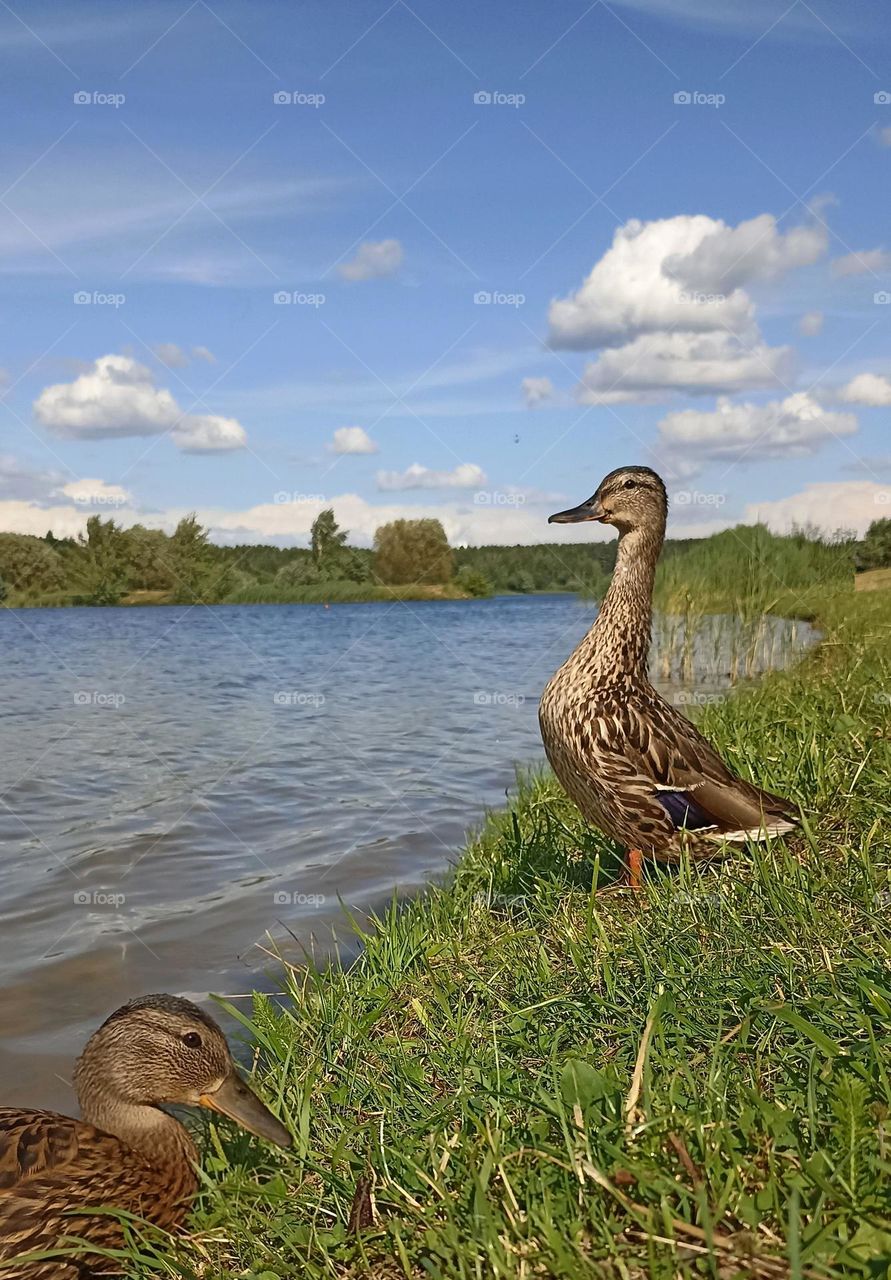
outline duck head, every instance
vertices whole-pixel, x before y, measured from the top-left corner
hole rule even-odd
[[[225,1115],[250,1132],[286,1148],[292,1144],[291,1135],[239,1075],[222,1030],[208,1014],[188,1000],[170,995],[152,995],[135,999],[114,1012],[90,1038],[76,1066],[74,1082],[85,1118],[89,1118],[90,1103],[100,1096],[110,1110],[176,1104],[206,1107]]]
[[[658,474],[649,468],[638,466],[628,466],[614,470],[604,477],[594,494],[588,499],[577,506],[549,516],[549,523],[573,523],[591,521],[612,525],[622,533],[638,530],[651,531],[661,535],[664,531],[668,507],[668,501],[665,486]]]

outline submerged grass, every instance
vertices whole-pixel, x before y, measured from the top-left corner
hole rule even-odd
[[[549,778],[525,782],[511,811],[492,816],[447,881],[375,922],[357,961],[345,970],[286,969],[286,1001],[255,997],[251,1017],[240,1014],[256,1048],[259,1076],[296,1135],[293,1153],[274,1153],[244,1136],[209,1129],[203,1190],[186,1241],[135,1249],[131,1274],[177,1276],[440,1278],[758,1276],[887,1276],[891,1267],[891,1066],[889,710],[891,699],[891,593],[824,594],[819,614],[827,639],[801,665],[706,711],[705,730],[736,769],[801,801],[807,819],[803,834],[715,865],[651,874],[640,904],[623,893],[593,894],[616,871],[616,850],[590,830]]]

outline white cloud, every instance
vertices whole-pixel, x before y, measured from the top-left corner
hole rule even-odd
[[[197,454],[205,454],[235,450],[245,447],[247,440],[247,433],[237,420],[214,415],[185,415],[171,430],[171,437],[178,448],[183,452]]]
[[[398,239],[387,239],[379,242],[365,241],[360,245],[355,256],[351,261],[343,263],[338,267],[339,274],[345,279],[351,281],[365,281],[389,276],[395,273],[402,264],[404,256],[403,247]]]
[[[857,276],[868,273],[875,273],[883,270],[891,265],[891,254],[880,248],[869,250],[854,252],[834,260],[831,265],[832,274],[838,278]]]
[[[827,412],[807,393],[798,392],[782,400],[758,405],[750,403],[735,404],[725,397],[720,397],[714,411],[684,410],[668,414],[658,425],[660,449],[670,457],[675,450],[688,449],[692,457],[700,459],[741,459],[754,460],[767,457],[794,457],[814,454],[828,439],[852,435],[858,428],[854,414]]]
[[[57,494],[66,496],[80,506],[94,508],[123,506],[132,504],[132,496],[129,490],[117,484],[110,484],[98,478],[83,478],[61,485]]]
[[[254,541],[307,542],[312,522],[324,506],[332,506],[340,526],[349,530],[350,544],[371,546],[377,527],[395,520],[434,517],[440,520],[452,545],[510,545],[540,542],[578,542],[580,538],[578,527],[548,525],[547,518],[560,504],[522,504],[499,506],[480,504],[468,499],[434,504],[427,501],[416,504],[401,502],[374,504],[355,494],[325,497],[324,503],[264,504],[239,512],[198,510],[198,520],[212,528],[214,540],[225,542]],[[612,531],[589,525],[585,535],[593,540],[605,540]],[[174,524],[177,513],[171,513],[169,520]]]
[[[189,362],[189,355],[175,343],[162,343],[156,345],[153,349],[154,354],[161,363],[170,368],[182,368],[187,366]]]
[[[871,522],[887,516],[891,510],[891,487],[868,481],[830,481],[810,483],[800,492],[785,498],[748,505],[744,516],[748,523],[759,521],[765,523],[778,532],[786,532],[794,525],[815,525],[828,532],[840,529],[852,529],[861,537]]]
[[[334,453],[343,455],[352,454],[372,454],[378,452],[378,446],[361,426],[345,426],[335,430],[332,440],[328,447]]]
[[[615,350],[607,350],[585,368],[582,379],[576,390],[576,397],[583,404],[613,403],[659,399],[669,390],[693,395],[750,390],[787,381],[791,376],[792,353],[789,347],[771,348],[759,341],[750,348],[731,333],[697,334],[676,332],[642,336]]]
[[[765,213],[732,227],[718,221],[692,251],[678,253],[665,259],[663,270],[686,288],[715,292],[728,292],[751,280],[773,280],[791,270],[812,264],[826,253],[828,246],[828,230],[820,223],[797,226],[784,233],[778,231],[775,216]]]
[[[552,302],[549,311],[549,340],[551,347],[601,351],[596,361],[588,365],[575,395],[583,403],[654,402],[674,392],[719,393],[773,386],[789,377],[792,355],[788,347],[772,348],[764,343],[755,318],[755,303],[741,286],[750,281],[775,279],[788,271],[811,264],[827,252],[828,236],[822,225],[802,225],[781,233],[773,215],[763,214],[734,227],[705,215],[681,215],[653,222],[630,221],[615,232],[613,242],[574,295]]]
[[[801,316],[798,326],[800,333],[805,336],[816,336],[822,331],[825,317],[822,312],[816,310],[807,312]]]
[[[465,463],[460,464],[450,471],[439,471],[428,468],[416,463],[409,466],[404,472],[388,471],[378,471],[377,476],[378,488],[383,491],[402,491],[416,489],[446,489],[450,488],[467,489],[478,488],[486,483],[486,475],[480,467],[475,464]]]
[[[33,406],[36,420],[60,437],[71,439],[97,439],[160,435],[169,432],[176,445],[186,452],[209,452],[243,447],[247,434],[236,420],[207,415],[184,414],[169,390],[156,386],[152,372],[129,356],[107,355],[97,359],[91,367],[72,382],[51,385],[41,392]]]
[[[815,261],[826,250],[826,233],[821,227],[797,227],[784,235],[777,231],[775,217],[765,213],[734,228],[705,215],[683,215],[646,223],[634,219],[616,231],[610,248],[596,264],[579,290],[568,298],[552,302],[549,312],[551,346],[585,350],[620,345],[644,334],[674,329],[692,334],[727,329],[754,337],[754,303],[739,286],[747,280],[775,277],[792,268]]]
[[[123,523],[132,524],[138,519],[132,505],[132,495],[124,487],[96,478],[67,479],[58,473],[30,469],[10,455],[0,456],[0,531],[20,532],[43,536],[50,528],[58,536],[74,536],[83,531],[89,515],[98,513],[120,520],[123,512],[128,512]]]
[[[199,359],[211,364],[216,364],[216,358],[206,346],[196,346],[191,348],[191,352],[186,351],[175,343],[161,343],[154,346],[153,351],[158,360],[169,368],[184,368],[193,360]]]
[[[71,438],[95,438],[152,435],[165,431],[179,416],[178,406],[169,391],[155,386],[151,371],[128,356],[108,355],[97,359],[89,370],[70,383],[55,384],[44,389],[34,403],[34,414],[39,422],[61,436]]]
[[[550,377],[526,377],[521,380],[521,391],[527,408],[535,408],[555,399],[555,389]]]
[[[848,403],[857,403],[873,407],[891,405],[891,380],[881,375],[866,372],[856,376],[842,388],[839,394],[840,399]]]
[[[22,533],[43,537],[50,529],[58,537],[75,537],[84,530],[89,513],[86,509],[72,505],[45,506],[23,500],[0,501],[0,531]],[[114,519],[119,520],[119,511],[114,511]]]

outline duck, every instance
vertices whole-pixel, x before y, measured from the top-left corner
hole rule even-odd
[[[191,1001],[166,993],[135,998],[111,1014],[89,1039],[75,1067],[74,1083],[82,1118],[15,1107],[0,1107],[0,1274],[19,1280],[72,1280],[121,1272],[120,1263],[94,1250],[119,1250],[126,1243],[119,1218],[96,1209],[122,1210],[168,1231],[183,1222],[198,1188],[198,1151],[184,1124],[161,1108],[169,1104],[205,1107],[231,1119],[250,1132],[286,1149],[292,1143],[291,1134],[239,1075],[224,1034],[214,1019]],[[65,1249],[51,1258],[34,1256],[10,1267],[12,1259]]]
[[[615,570],[592,627],[545,687],[539,706],[540,728],[547,758],[560,784],[587,821],[625,849],[625,871],[631,887],[639,892],[644,858],[676,863],[686,850],[694,859],[713,856],[728,844],[764,841],[790,832],[800,821],[794,804],[736,775],[698,729],[654,689],[648,674],[653,592],[658,559],[664,542],[668,508],[667,488],[658,473],[645,466],[625,466],[607,473],[592,496],[575,507],[551,515],[548,523],[596,522],[614,527],[619,533]]]

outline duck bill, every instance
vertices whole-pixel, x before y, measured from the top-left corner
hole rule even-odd
[[[548,523],[575,523],[589,521],[604,521],[606,514],[600,502],[595,496],[575,507],[554,514],[549,517]]]
[[[292,1136],[282,1123],[273,1115],[255,1093],[234,1071],[214,1093],[200,1096],[200,1104],[231,1119],[248,1131],[283,1148],[291,1147]]]

